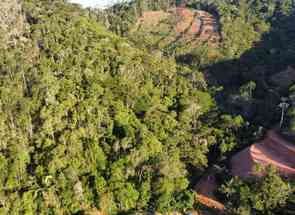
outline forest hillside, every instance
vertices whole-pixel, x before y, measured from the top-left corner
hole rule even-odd
[[[294,171],[287,175],[278,168],[282,164],[294,170],[295,94],[295,54],[294,1],[258,0],[210,0],[171,1],[167,0],[136,0],[117,4],[105,10],[81,7],[63,0],[2,0],[0,4],[0,214],[152,214],[156,213],[262,215],[266,214],[291,215],[295,213],[295,192]],[[258,156],[246,175],[236,174],[233,163],[236,156],[248,149],[267,148],[264,152],[273,157],[279,146],[283,162],[278,165]],[[237,161],[237,167],[253,160],[242,159]],[[278,142],[275,147],[267,142],[272,137],[278,138],[272,142]],[[273,137],[266,136],[269,130],[273,131]]]

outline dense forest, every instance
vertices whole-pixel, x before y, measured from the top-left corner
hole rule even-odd
[[[81,7],[63,0],[1,0],[0,5],[0,214],[24,215],[47,214],[166,214],[174,212],[189,214],[276,215],[295,215],[295,178],[282,175],[274,168],[257,166],[264,173],[261,177],[240,178],[231,173],[230,160],[232,156],[264,137],[267,130],[275,129],[290,142],[295,142],[295,0],[261,0],[136,0],[119,3],[105,10]],[[205,11],[216,24],[216,38],[213,43],[207,39],[202,40],[174,32],[174,27],[179,20],[167,17],[174,14],[178,7],[183,11]],[[195,186],[201,178],[214,169],[219,187],[214,191],[216,198],[225,208],[222,212],[198,202]],[[165,17],[152,26],[149,22],[152,18],[145,14],[155,12]]]

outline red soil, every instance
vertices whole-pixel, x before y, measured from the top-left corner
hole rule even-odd
[[[231,162],[232,170],[232,174],[239,177],[244,178],[251,176],[261,176],[265,174],[262,172],[258,173],[255,169],[255,164],[259,164],[264,167],[271,165],[275,167],[281,175],[288,177],[295,177],[295,145],[293,145],[284,140],[283,138],[273,131],[269,131],[265,139],[258,143],[252,145],[244,150],[240,152],[232,158]]]
[[[197,198],[197,201],[206,206],[209,208],[212,208],[220,211],[221,214],[225,209],[224,205],[217,201],[200,194],[198,194],[196,198]]]
[[[174,29],[175,37],[182,37],[186,39],[198,39],[204,41],[208,41],[214,43],[220,41],[220,36],[218,23],[217,18],[207,12],[198,10],[194,10],[184,7],[178,7],[174,8],[170,8],[167,12],[163,11],[148,11],[144,12],[137,22],[136,27],[137,28],[140,26],[144,27],[145,26],[156,26],[162,21],[167,19],[170,20],[175,20],[174,26],[175,25]]]
[[[176,8],[176,16],[178,17],[175,29],[178,34],[185,34],[188,36],[196,36],[200,38],[198,39],[205,40],[218,40],[220,36],[219,34],[217,20],[214,16],[204,11],[196,10],[191,10],[187,8],[183,7],[180,7]]]
[[[216,178],[214,174],[210,174],[210,175],[203,177],[196,186],[197,195],[196,196],[197,201],[206,206],[210,208],[213,208],[218,210],[222,213],[225,209],[224,205],[222,203],[218,202],[214,194],[214,193],[217,189],[218,185],[217,186]]]

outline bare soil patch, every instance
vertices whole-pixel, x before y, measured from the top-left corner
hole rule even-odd
[[[256,163],[264,167],[271,165],[275,167],[281,175],[288,177],[295,177],[295,145],[290,143],[285,140],[278,134],[272,130],[267,133],[267,134],[264,140],[258,143],[254,144],[240,152],[233,157],[231,161],[231,166],[232,174],[239,177],[244,178],[252,176],[261,176],[265,174],[264,172],[257,172],[255,169]]]
[[[219,28],[218,19],[209,13],[205,11],[198,10],[194,10],[184,7],[178,7],[172,8],[166,11],[149,11],[143,12],[142,16],[138,19],[136,24],[132,31],[130,32],[134,32],[140,29],[147,32],[152,31],[160,31],[164,28],[161,24],[165,23],[166,25],[170,25],[171,29],[173,29],[169,33],[170,42],[181,40],[184,41],[198,40],[203,41],[207,41],[211,43],[218,43],[221,37],[219,32]]]

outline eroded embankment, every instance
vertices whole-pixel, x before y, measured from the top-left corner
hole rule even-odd
[[[265,173],[261,172],[257,172],[255,167],[257,163],[263,167],[271,166],[270,165],[275,167],[281,175],[288,177],[295,177],[295,145],[289,143],[274,131],[272,130],[267,133],[265,138],[261,142],[254,144],[235,155],[231,160],[232,174],[239,177],[243,178],[251,176],[261,176]]]

